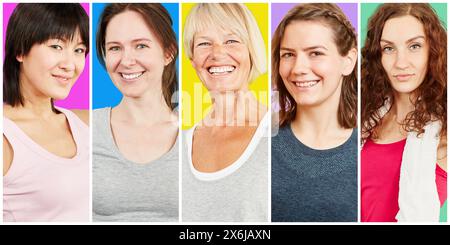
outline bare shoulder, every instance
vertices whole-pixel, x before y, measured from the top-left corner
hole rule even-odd
[[[70,110],[74,113],[85,123],[88,125],[89,125],[89,110]]]
[[[13,107],[7,104],[3,104],[3,116],[9,118],[11,118],[11,116],[14,112],[14,111]]]
[[[11,145],[4,135],[3,136],[3,163],[4,161],[3,170],[3,176],[5,176],[10,168],[12,163],[13,157],[13,150]]]
[[[445,136],[441,137],[438,147],[437,154],[437,158],[438,164],[443,170],[447,171],[447,138],[448,137]]]

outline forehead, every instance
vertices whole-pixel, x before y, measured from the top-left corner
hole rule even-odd
[[[117,41],[127,39],[150,38],[154,36],[144,19],[142,15],[134,11],[126,11],[116,15],[111,19],[106,28],[105,37],[105,41]]]
[[[381,38],[393,42],[403,42],[412,38],[419,36],[425,36],[424,28],[422,23],[416,18],[407,14],[406,16],[397,17],[387,20],[384,26]]]
[[[281,46],[298,47],[307,47],[319,45],[328,46],[334,44],[334,36],[333,32],[330,27],[323,23],[319,21],[293,21],[287,25],[281,42]]]
[[[228,28],[219,26],[210,25],[210,26],[197,30],[194,34],[194,40],[198,38],[208,38],[232,36],[238,36],[238,33],[235,32]]]

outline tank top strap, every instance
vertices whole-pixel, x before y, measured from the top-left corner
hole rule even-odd
[[[72,134],[77,145],[78,146],[88,145],[87,142],[89,142],[89,127],[73,112],[67,109],[56,107],[57,110],[63,113],[66,117],[68,121]]]
[[[27,137],[21,129],[11,120],[6,117],[3,117],[3,134],[9,142],[15,152],[20,150],[22,149],[17,149],[15,148],[22,147],[20,146],[25,147],[24,144],[28,139]]]
[[[3,134],[6,138],[10,144],[13,151],[13,158],[10,169],[9,169],[7,174],[3,177],[3,181],[4,189],[10,183],[14,182],[18,178],[26,172],[27,172],[31,165],[30,158],[39,158],[39,155],[35,155],[34,152],[33,144],[31,144],[27,135],[11,120],[3,116]]]

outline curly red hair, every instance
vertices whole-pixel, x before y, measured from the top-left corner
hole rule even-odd
[[[403,123],[403,128],[408,132],[415,132],[419,135],[424,132],[424,126],[431,121],[440,121],[442,125],[441,135],[445,135],[447,128],[447,106],[446,102],[447,98],[447,34],[441,22],[431,6],[425,3],[390,3],[380,5],[376,11],[369,20],[367,36],[362,52],[361,83],[361,118],[362,136],[363,140],[370,138],[377,138],[375,130],[381,123],[382,116],[379,111],[385,104],[387,100],[394,104],[393,89],[389,83],[389,79],[381,63],[382,49],[380,45],[380,41],[383,29],[386,21],[392,18],[408,15],[415,17],[423,24],[424,29],[429,48],[428,66],[426,75],[423,82],[415,91],[417,98],[413,103],[415,109],[408,113]]]

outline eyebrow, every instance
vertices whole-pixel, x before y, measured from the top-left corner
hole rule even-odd
[[[204,39],[209,40],[212,38],[208,36],[195,36],[195,39]],[[234,36],[235,37],[241,38],[236,34],[232,33],[228,33],[228,34],[223,35],[226,37]]]
[[[153,41],[147,38],[139,38],[131,40],[132,43],[137,42],[144,41],[151,42]],[[120,44],[120,42],[116,41],[108,41],[110,42],[106,42],[105,45],[112,44]]]
[[[67,39],[55,38],[50,38],[47,42],[51,40],[56,40],[60,41],[64,43],[71,42],[71,41]],[[76,46],[81,45],[82,45],[86,46],[85,42],[81,40],[81,41],[75,44]]]
[[[304,51],[308,51],[318,49],[323,49],[328,50],[327,48],[321,45],[316,45],[318,46],[312,46],[301,49]],[[292,51],[296,51],[293,49],[284,47],[280,47],[280,50]]]
[[[416,36],[407,40],[405,43],[408,43],[413,41],[417,39],[421,39],[420,38],[424,39],[426,38],[422,35],[417,35],[419,36]],[[381,39],[380,42],[385,42],[390,44],[394,43],[393,42],[383,39]]]

